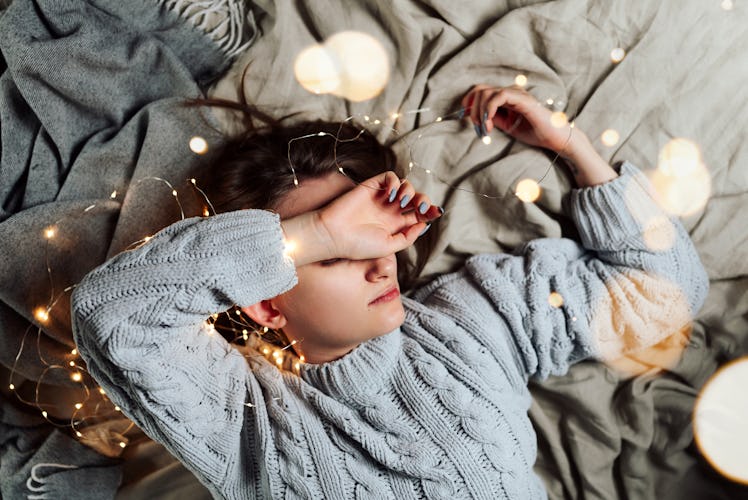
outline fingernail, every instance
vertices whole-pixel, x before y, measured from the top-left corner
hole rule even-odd
[[[481,126],[481,130],[482,134],[481,137],[486,136],[488,135],[486,123],[482,123]]]
[[[443,209],[440,205],[439,207],[437,207],[441,215],[443,215],[445,212],[444,207]]]
[[[419,237],[426,233],[430,228],[431,227],[431,223],[428,223],[423,230],[419,233]]]
[[[428,209],[428,204],[425,202],[421,202],[423,203],[419,204],[418,210],[420,214],[424,214],[426,213]]]
[[[404,208],[407,204],[411,197],[409,196],[411,195],[406,195],[401,199],[400,206],[402,208]]]
[[[482,138],[481,129],[481,128],[479,125],[475,124],[474,125],[475,132],[478,137],[478,138]]]
[[[392,188],[391,192],[390,192],[388,201],[391,202],[393,202],[396,196],[397,190],[396,186],[395,188]]]
[[[488,113],[486,110],[483,115],[483,123],[485,123],[488,119]]]
[[[460,120],[464,118],[465,114],[465,108],[463,107],[461,107],[459,111],[457,116]]]

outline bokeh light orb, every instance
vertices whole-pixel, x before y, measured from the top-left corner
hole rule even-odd
[[[748,357],[743,357],[724,366],[707,382],[701,391],[695,406],[693,416],[693,425],[695,441],[702,454],[713,467],[724,476],[734,481],[748,484],[748,419],[748,397],[746,397],[746,386],[748,386]]]
[[[192,151],[197,154],[205,154],[208,150],[208,146],[207,141],[203,138],[199,136],[193,136],[189,142],[189,146]]]
[[[515,195],[524,202],[535,202],[540,197],[541,189],[537,182],[532,179],[523,179],[518,183],[515,191]]]
[[[316,44],[301,51],[296,58],[294,65],[294,71],[297,81],[308,91],[317,94],[323,94],[335,92],[341,86],[341,69],[333,54],[321,45]]]
[[[604,145],[608,147],[615,146],[619,142],[620,138],[620,134],[616,130],[612,129],[606,129],[601,135],[601,140]]]
[[[388,55],[381,43],[375,38],[365,33],[353,31],[345,31],[334,35],[325,42],[325,47],[336,56],[341,68],[341,85],[334,93],[354,102],[358,102],[370,99],[378,95],[388,82],[390,72]]]
[[[353,31],[344,31],[334,35],[320,45],[316,44],[301,51],[294,62],[294,70],[297,81],[308,91],[317,94],[333,94],[355,102],[367,100],[379,95],[389,80],[390,68],[389,58],[385,49],[377,39],[365,33]]]
[[[550,122],[553,127],[557,128],[561,128],[565,126],[569,123],[567,115],[562,111],[556,111],[551,114],[550,118]]]
[[[658,200],[664,209],[671,214],[683,217],[692,215],[704,208],[711,194],[711,175],[702,160],[699,148],[694,142],[682,138],[677,138],[668,142],[662,149],[659,155],[657,168],[648,175],[657,194]]]
[[[528,81],[527,76],[526,76],[522,74],[518,74],[515,78],[515,84],[520,87],[524,87],[527,85]]]
[[[615,47],[617,48],[612,49],[610,53],[611,62],[618,63],[621,61],[625,58],[626,53],[624,49],[620,47]]]

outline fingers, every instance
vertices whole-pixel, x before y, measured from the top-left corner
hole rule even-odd
[[[527,114],[532,112],[537,106],[537,102],[534,97],[523,89],[512,87],[497,88],[485,85],[476,85],[464,97],[462,103],[466,109],[479,137],[486,135],[496,127],[504,131],[508,131],[518,124],[520,119]]]

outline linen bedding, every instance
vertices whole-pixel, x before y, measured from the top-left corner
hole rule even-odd
[[[610,366],[588,361],[574,366],[567,376],[534,383],[531,416],[538,434],[539,456],[536,468],[552,498],[748,498],[748,489],[717,475],[695,447],[691,419],[698,392],[722,363],[747,355],[748,345],[748,227],[741,212],[748,206],[748,148],[743,140],[748,123],[748,8],[744,4],[701,0],[414,1],[156,1],[8,0],[0,3],[0,353],[3,398],[0,413],[0,495],[13,499],[35,493],[28,487],[42,487],[51,498],[95,477],[97,489],[76,488],[76,498],[201,498],[208,494],[178,463],[113,410],[81,427],[82,438],[70,433],[70,417],[44,418],[41,408],[55,416],[82,399],[81,384],[70,379],[73,346],[69,320],[69,288],[97,264],[180,217],[202,214],[204,201],[187,180],[207,164],[220,141],[219,129],[237,130],[231,115],[181,106],[182,100],[204,94],[236,100],[242,91],[250,102],[275,118],[345,120],[351,117],[396,149],[413,182],[448,210],[435,233],[436,246],[423,278],[453,269],[473,253],[507,251],[536,237],[575,236],[563,206],[572,184],[564,168],[547,153],[523,146],[494,131],[485,145],[466,121],[456,119],[460,99],[473,84],[511,85],[523,74],[529,92],[575,121],[593,140],[603,157],[614,163],[627,159],[648,171],[656,168],[664,146],[675,137],[695,142],[710,175],[711,191],[706,205],[683,218],[710,275],[711,291],[690,332],[681,332],[662,345]],[[302,49],[347,29],[364,32],[381,41],[392,65],[388,83],[377,97],[358,103],[305,91],[294,78],[294,60]],[[538,180],[542,196],[534,203],[521,202],[513,193],[522,178]],[[198,156],[186,146],[193,135],[206,138],[210,152]],[[617,131],[619,140],[608,147],[600,137],[608,128]],[[39,314],[39,306],[54,304],[46,318]],[[623,49],[621,61],[610,59],[615,48]]]

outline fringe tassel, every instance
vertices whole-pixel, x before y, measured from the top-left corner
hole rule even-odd
[[[31,492],[38,493],[26,496],[28,500],[44,500],[52,497],[47,496],[48,491],[45,491],[46,484],[44,478],[37,477],[37,469],[41,467],[54,467],[64,469],[77,469],[77,466],[71,465],[52,463],[40,463],[33,466],[29,477],[26,482],[26,486]]]
[[[253,42],[257,35],[257,28],[253,13],[250,9],[246,8],[244,0],[157,0],[158,4],[172,11],[204,32],[210,37],[229,58],[234,58],[248,48]]]

